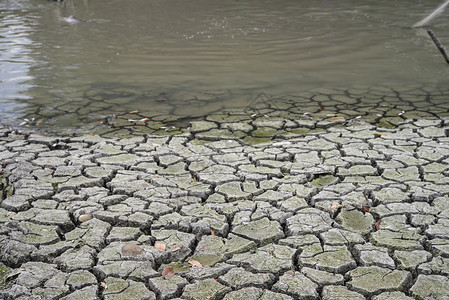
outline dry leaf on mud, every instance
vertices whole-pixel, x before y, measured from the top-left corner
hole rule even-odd
[[[330,207],[331,210],[335,210],[339,208],[344,207],[344,205],[342,205],[336,202],[334,202]]]
[[[176,247],[170,251],[175,252],[181,250],[181,248],[182,247],[178,246]]]
[[[376,136],[385,136],[389,134],[384,133],[374,132],[373,134]]]
[[[131,114],[139,113],[139,110],[134,110],[132,111],[128,112]]]
[[[381,223],[380,219],[379,222],[378,220],[375,224],[376,231],[378,231]]]
[[[141,249],[138,245],[131,243],[127,243],[129,244],[126,244],[122,247],[121,252],[122,256],[138,256],[144,254],[144,252],[142,248]]]
[[[363,205],[362,208],[364,213],[369,212],[371,208],[371,207],[367,205]]]
[[[166,249],[166,245],[164,243],[156,242],[154,247],[158,250],[165,251]]]
[[[144,123],[149,121],[152,119],[148,118],[144,118],[138,121]]]
[[[20,275],[24,270],[25,272],[25,269],[24,268],[20,268],[16,270],[14,270],[5,276],[4,279],[5,282],[10,281],[14,279]]]
[[[211,235],[214,236],[215,236],[215,231],[212,229],[210,229]]]
[[[174,276],[175,274],[173,267],[166,267],[162,272],[162,276],[166,279],[168,279]]]
[[[201,268],[202,266],[202,264],[195,260],[189,260],[188,263],[192,265],[194,267],[196,267]]]

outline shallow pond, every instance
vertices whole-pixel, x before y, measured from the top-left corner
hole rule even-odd
[[[258,105],[276,108],[279,99],[288,100],[291,106],[298,99],[297,107],[333,107],[332,95],[360,98],[370,94],[366,99],[377,103],[385,98],[401,100],[400,93],[404,92],[408,108],[418,103],[432,114],[445,113],[448,108],[440,105],[433,113],[431,101],[428,106],[421,104],[435,96],[440,104],[449,98],[449,68],[424,29],[410,29],[411,25],[423,18],[439,5],[440,1],[334,0],[298,1],[239,0],[235,1],[209,0],[186,1],[182,0],[67,0],[60,2],[41,0],[2,0],[0,5],[0,119],[2,124],[23,124],[23,118],[41,120],[38,125],[63,132],[89,131],[106,117],[138,110],[137,120],[148,117],[160,121],[188,120],[230,110],[245,111]],[[449,12],[445,12],[428,25],[442,41],[449,48]],[[346,110],[357,109],[361,101],[350,102]],[[66,19],[73,14],[80,21]]]

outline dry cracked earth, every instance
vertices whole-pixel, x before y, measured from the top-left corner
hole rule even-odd
[[[238,130],[248,123],[194,122],[188,132],[170,136],[141,135],[123,138],[107,138],[94,135],[75,137],[55,137],[7,128],[0,128],[1,193],[0,214],[0,295],[5,299],[268,299],[449,299],[449,119],[408,119],[392,129],[381,128],[361,121],[320,123],[314,120],[258,118],[250,122],[253,128],[271,133],[287,128],[294,129],[288,139],[249,146],[239,137],[214,137],[210,132],[226,126]]]

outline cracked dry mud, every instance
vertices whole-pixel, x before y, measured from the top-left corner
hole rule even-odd
[[[449,299],[449,156],[448,119],[405,119],[395,128],[385,129],[361,121],[324,123],[320,121],[264,118],[247,123],[226,121],[193,122],[190,131],[174,136],[138,136],[118,138],[107,138],[98,136],[54,137],[6,128],[0,129],[1,188],[0,219],[1,296],[6,299],[329,299]],[[257,127],[258,133],[273,133],[293,128],[288,139],[250,146],[240,139],[221,138],[212,131],[230,127],[237,128]],[[165,279],[161,272],[168,267],[173,267],[174,276]],[[198,261],[203,267],[189,265],[188,260]]]

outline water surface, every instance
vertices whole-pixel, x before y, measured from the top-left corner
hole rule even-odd
[[[449,68],[423,29],[410,29],[411,25],[424,17],[439,5],[439,1],[373,1],[351,0],[293,1],[241,0],[237,1],[205,0],[186,1],[182,0],[67,0],[60,2],[37,0],[2,0],[0,4],[0,117],[2,124],[19,124],[26,118],[43,119],[42,125],[55,126],[62,131],[87,130],[105,116],[137,110],[144,116],[171,116],[171,118],[191,118],[232,109],[242,109],[257,101],[281,97],[306,95],[322,89],[344,91],[354,88],[369,90],[371,86],[382,86],[394,91],[424,86],[427,94],[449,95]],[[449,46],[449,13],[445,12],[429,25],[443,43]],[[84,21],[74,24],[65,22],[63,18],[73,15]],[[418,95],[416,101],[420,102],[425,95]]]

